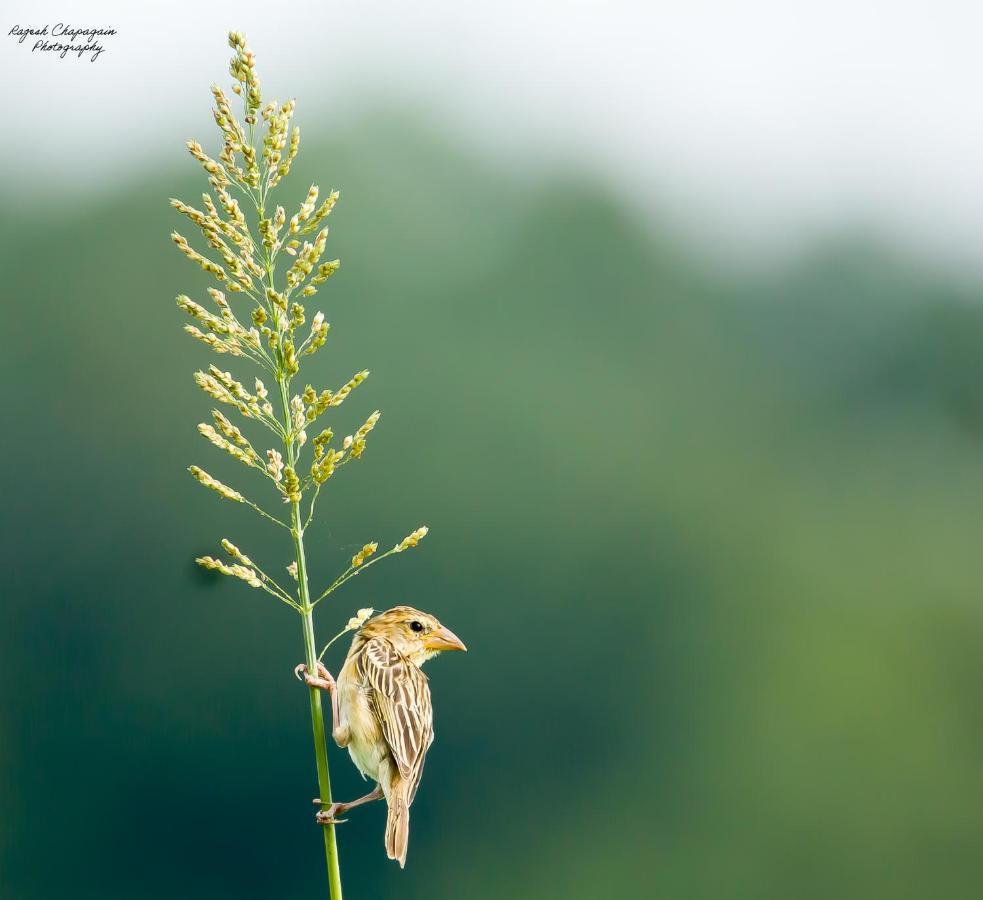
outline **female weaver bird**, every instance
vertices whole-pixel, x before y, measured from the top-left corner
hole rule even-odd
[[[317,675],[310,674],[303,663],[294,670],[310,686],[326,690],[331,694],[334,739],[340,748],[347,747],[353,761],[362,774],[378,783],[368,795],[347,803],[334,803],[316,815],[319,824],[338,824],[337,816],[355,807],[385,797],[388,808],[385,842],[388,857],[405,866],[408,841],[409,813],[422,773],[425,757],[434,738],[432,708],[428,680],[420,668],[427,659],[445,650],[467,651],[460,639],[432,616],[407,606],[397,606],[369,620],[357,631],[337,682],[319,661]]]

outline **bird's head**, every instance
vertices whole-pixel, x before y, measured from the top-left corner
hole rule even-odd
[[[404,656],[419,667],[429,658],[441,652],[451,650],[466,651],[465,645],[454,633],[444,626],[433,616],[408,606],[397,606],[374,617],[365,623],[359,631],[359,637],[366,641],[375,638],[383,638],[388,641]]]

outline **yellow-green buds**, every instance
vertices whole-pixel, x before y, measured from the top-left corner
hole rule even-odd
[[[229,179],[223,166],[205,154],[200,144],[194,140],[189,140],[186,145],[190,153],[203,167],[206,172],[211,176],[215,183],[224,187],[229,184]]]
[[[291,217],[288,231],[292,234],[297,233],[299,224],[307,221],[313,212],[318,198],[319,189],[316,184],[312,184],[306,198],[300,207],[298,213]]]
[[[354,376],[336,392],[325,389],[318,395],[316,401],[307,405],[306,415],[307,421],[312,422],[329,408],[339,406],[351,392],[354,388],[361,384],[369,375],[369,370],[363,370]]]
[[[241,356],[242,352],[240,348],[235,345],[220,339],[213,333],[207,333],[203,332],[195,326],[189,324],[184,326],[184,330],[192,336],[206,344],[217,353],[221,354],[228,353],[235,356]]]
[[[319,265],[317,273],[311,280],[311,284],[316,286],[321,284],[328,280],[340,267],[340,260],[336,259]]]
[[[252,561],[227,539],[223,538],[221,544],[226,553],[234,559],[246,566],[251,567],[255,565]]]
[[[316,457],[311,467],[311,475],[316,483],[320,485],[327,481],[333,473],[335,468],[345,455],[342,451],[336,451],[328,449],[324,453],[320,458]]]
[[[199,210],[184,203],[178,199],[174,198],[170,198],[170,205],[179,212],[186,216],[196,225],[200,227],[206,227],[209,223],[209,216]]]
[[[260,172],[255,150],[251,143],[246,142],[242,144],[240,148],[247,167],[247,181],[250,187],[255,188],[259,186],[260,180]],[[249,121],[251,117],[254,124],[255,118],[251,114],[247,114],[246,119],[248,125]],[[237,93],[242,93],[237,89],[236,85],[233,89]]]
[[[225,135],[226,143],[234,150],[237,146],[245,141],[246,137],[241,126],[231,108],[229,100],[220,86],[212,84],[211,89],[216,105],[213,113],[216,123]]]
[[[236,52],[230,63],[230,74],[240,83],[234,87],[235,92],[244,95],[248,113],[246,117],[247,124],[255,124],[256,118],[254,114],[262,105],[259,79],[255,72],[255,56],[246,44],[244,36],[238,32],[231,32],[229,36],[229,44]]]
[[[361,566],[365,561],[369,557],[377,551],[378,547],[378,542],[372,542],[363,546],[363,548],[352,558],[351,565],[354,568]]]
[[[331,261],[323,263],[318,267],[317,272],[310,280],[310,282],[302,289],[301,294],[306,297],[317,293],[317,287],[327,281],[340,267],[340,260],[336,259]]]
[[[394,548],[394,552],[401,552],[406,549],[416,547],[423,538],[427,535],[429,530],[427,526],[421,526],[406,537]]]
[[[245,502],[245,498],[238,492],[214,478],[197,466],[190,466],[188,470],[198,482],[216,492],[224,498],[238,502]]]
[[[258,224],[259,231],[263,244],[268,250],[272,250],[276,243],[276,234],[273,225],[272,220],[268,218],[261,218]]]
[[[319,311],[313,318],[311,326],[311,332],[308,338],[303,345],[303,353],[307,355],[313,354],[317,350],[324,345],[330,326],[324,319],[324,313]]]
[[[367,435],[375,426],[381,417],[381,412],[376,409],[369,417],[363,425],[358,430],[355,435],[356,444],[359,440],[363,440]]]
[[[282,344],[283,362],[284,371],[291,376],[295,375],[299,370],[299,364],[297,360],[295,348],[293,343],[290,339],[285,339]]]
[[[183,294],[177,297],[177,305],[187,313],[201,322],[212,331],[206,334],[193,325],[185,325],[185,331],[207,344],[218,353],[229,353],[236,356],[242,356],[242,345],[254,348],[259,347],[259,333],[254,329],[247,331],[239,324],[229,309],[223,293],[211,288],[213,298],[223,313],[222,317],[215,316]]]
[[[312,443],[315,459],[319,459],[323,456],[326,445],[330,442],[333,437],[332,429],[328,428],[323,430],[320,434],[315,437]]]
[[[199,432],[204,436],[214,445],[225,451],[245,465],[253,467],[263,468],[259,458],[246,441],[243,445],[238,445],[231,440],[224,437],[218,433],[215,427],[202,422],[198,427]]]
[[[291,166],[299,151],[300,135],[300,130],[299,126],[295,126],[292,132],[287,157],[278,167],[274,182],[276,183],[288,174]]]
[[[257,588],[263,585],[254,570],[243,565],[236,564],[228,565],[209,556],[205,556],[196,559],[197,563],[204,568],[218,571],[225,575],[239,578],[252,587]]]
[[[300,482],[295,470],[291,465],[284,468],[284,473],[282,489],[290,502],[297,502],[301,499],[300,490]]]
[[[363,370],[355,375],[335,393],[331,397],[329,405],[333,407],[339,406],[353,390],[363,382],[370,374],[368,370]]]
[[[318,209],[311,220],[298,231],[302,234],[310,233],[317,229],[322,221],[329,215],[340,195],[337,190],[331,192]]]
[[[266,297],[274,308],[284,312],[287,307],[287,301],[285,296],[281,293],[269,287],[266,290]]]
[[[359,428],[353,437],[350,442],[350,456],[357,459],[361,457],[365,447],[365,440],[367,435],[375,426],[381,416],[381,412],[377,410],[373,412],[363,425]],[[350,439],[346,438],[346,444]]]
[[[288,288],[292,289],[303,282],[317,264],[324,251],[328,234],[328,228],[321,230],[315,239],[314,243],[305,242],[297,255],[296,260],[287,272],[286,277]]]
[[[303,325],[305,321],[305,309],[300,303],[293,303],[290,310],[289,328],[295,329]]]
[[[218,410],[212,410],[212,414],[215,425],[226,438],[243,448],[251,448],[251,446],[238,427],[237,427],[223,414]]]
[[[233,379],[230,373],[219,370],[216,366],[211,365],[208,374],[200,371],[195,373],[194,377],[197,384],[210,396],[220,401],[236,407],[245,417],[259,417],[262,411],[256,397],[248,393],[241,384]]]
[[[295,130],[295,135],[292,139],[287,161],[283,162],[283,152],[286,147],[290,121],[295,108],[295,100],[290,100],[278,107],[275,103],[269,103],[262,109],[262,116],[267,125],[267,133],[264,139],[263,158],[266,169],[269,174],[269,187],[273,187],[286,175],[299,147],[299,132]]]
[[[204,270],[215,276],[219,281],[228,281],[228,275],[222,267],[193,250],[188,243],[186,238],[176,232],[172,232],[171,236],[172,240],[181,252],[185,255],[193,262],[197,264]]]

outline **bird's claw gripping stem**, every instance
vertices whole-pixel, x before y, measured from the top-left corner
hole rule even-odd
[[[339,814],[342,814],[347,811],[349,805],[339,802],[331,803],[328,808],[320,811],[316,814],[316,823],[322,825],[334,825],[341,824],[348,821],[347,819],[339,819],[335,817]],[[316,798],[312,802],[317,805],[321,805],[320,799]]]
[[[294,670],[295,677],[303,681],[310,687],[315,687],[332,692],[334,691],[336,686],[334,678],[322,663],[317,662],[318,676],[311,675],[308,671],[306,664],[302,663],[296,666]]]
[[[314,676],[309,673],[307,665],[303,663],[296,666],[294,670],[295,677],[304,682],[308,687],[326,690],[329,694],[331,699],[332,721],[332,734],[339,746],[347,746],[347,738],[340,729],[341,721],[340,717],[339,698],[335,679],[323,664],[318,660],[317,665],[318,675]]]
[[[347,819],[336,819],[337,815],[345,813],[354,808],[383,798],[384,794],[381,786],[377,785],[369,794],[356,800],[348,802],[334,802],[316,814],[316,823],[322,825],[333,825],[343,823]],[[312,802],[316,805],[322,805],[320,799],[316,798]]]

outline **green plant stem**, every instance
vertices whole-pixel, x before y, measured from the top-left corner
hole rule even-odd
[[[306,662],[310,672],[316,672],[318,660],[313,625],[313,614],[308,595],[303,543],[300,522],[299,504],[294,503],[292,511],[292,520],[294,524],[294,536],[298,567],[298,581],[300,585],[303,604],[302,618],[304,634]],[[332,802],[330,779],[328,766],[325,729],[320,689],[310,688],[310,697],[312,724],[318,780],[322,809],[326,809]],[[327,825],[323,827],[328,880],[331,900],[342,900],[339,859],[334,825]]]
[[[316,673],[318,658],[313,623],[313,606],[310,601],[310,597],[303,539],[304,528],[299,499],[291,502],[291,530],[294,546],[305,650],[305,662],[309,672]],[[310,704],[317,774],[322,809],[327,809],[332,802],[324,720],[320,689],[312,687],[310,691]],[[342,893],[338,852],[334,825],[320,826],[323,830],[330,900],[342,900]],[[286,433],[290,435],[291,427],[289,402],[288,377],[284,372],[278,376]],[[296,466],[295,444],[291,438],[284,441],[286,458],[291,466]]]

